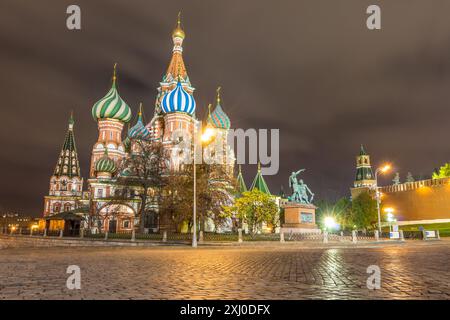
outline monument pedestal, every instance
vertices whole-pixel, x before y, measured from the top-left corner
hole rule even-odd
[[[312,204],[306,204],[294,202],[288,202],[283,205],[284,211],[284,222],[282,225],[282,232],[305,233],[320,233],[321,231],[317,227],[315,220],[315,210],[318,208]]]

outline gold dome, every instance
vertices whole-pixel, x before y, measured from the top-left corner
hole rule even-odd
[[[175,29],[173,30],[172,35],[173,38],[178,37],[182,38],[183,39],[185,38],[185,34],[182,28],[181,27],[181,22],[180,15],[181,17],[181,12],[179,12],[177,21],[177,25]]]
[[[174,30],[173,29],[172,36],[173,38],[178,37],[182,38],[183,39],[185,38],[185,34],[183,30],[181,28],[177,26]]]

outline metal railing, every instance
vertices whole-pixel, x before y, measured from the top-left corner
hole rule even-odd
[[[280,233],[245,234],[244,232],[240,238],[237,232],[216,233],[212,232],[200,232],[198,238],[201,242],[250,242],[254,241],[307,242],[354,242],[365,241],[390,240],[389,232],[382,232],[377,239],[376,235],[374,231],[344,231],[342,232],[301,233],[287,232]],[[26,236],[56,238],[66,237],[71,238],[79,238],[118,241],[122,240],[129,241],[179,242],[188,243],[192,241],[192,233],[166,232],[168,231],[160,232],[140,233],[130,230],[111,232],[94,232],[88,229],[82,230],[74,230],[73,235],[71,232],[59,230],[42,230],[27,228],[8,229],[4,228],[0,230],[0,234],[19,236]],[[424,231],[403,231],[403,239],[410,240],[424,240]]]

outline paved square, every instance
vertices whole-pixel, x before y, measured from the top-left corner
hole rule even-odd
[[[0,250],[0,299],[222,299],[450,299],[450,241],[427,243],[416,241],[405,244],[340,248],[309,248],[293,245],[277,245],[238,247],[205,247],[194,249],[187,247],[121,248],[94,248],[90,247],[66,248],[33,248]],[[81,290],[66,289],[67,265],[78,265],[81,269]],[[373,291],[366,289],[367,271],[369,265],[378,265],[381,270],[381,289]]]

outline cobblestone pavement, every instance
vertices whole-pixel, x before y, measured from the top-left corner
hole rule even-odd
[[[211,247],[194,249],[187,247],[125,248],[33,248],[0,250],[0,299],[450,299],[450,241],[425,243],[411,242],[407,244],[362,246],[345,248],[312,248],[276,245],[244,247]],[[78,265],[81,269],[81,290],[70,290],[66,288],[66,269],[68,265]],[[378,265],[381,270],[381,290],[368,290],[366,284],[367,276],[366,270],[369,265]]]

